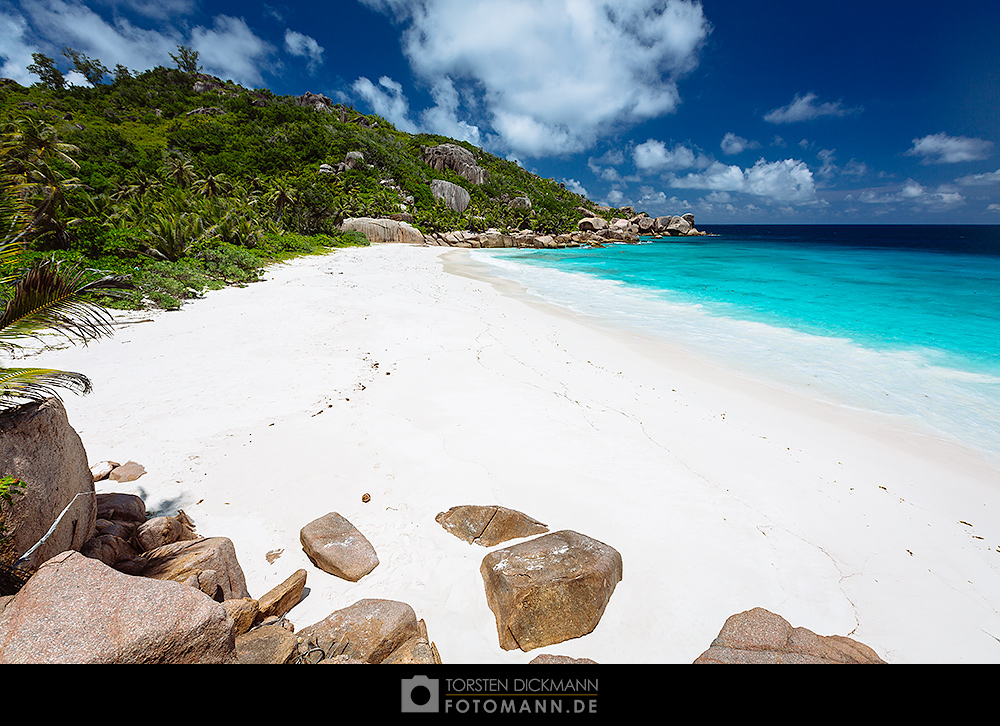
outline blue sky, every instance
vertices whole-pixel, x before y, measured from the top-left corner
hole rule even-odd
[[[26,69],[33,51],[56,57],[65,45],[103,61],[139,70],[172,63],[169,54],[182,44],[198,50],[206,72],[281,94],[321,93],[365,112],[377,112],[404,130],[435,132],[470,141],[601,202],[660,214],[693,212],[701,223],[1000,223],[1000,4],[994,0],[959,1],[946,5],[931,1],[679,0],[372,0],[241,2],[222,0],[5,0],[0,6],[0,75],[33,83]]]

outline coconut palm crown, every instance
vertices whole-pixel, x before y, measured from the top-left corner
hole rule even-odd
[[[5,174],[0,180],[0,316],[0,351],[9,353],[21,348],[20,342],[27,338],[41,339],[46,334],[59,334],[75,342],[87,342],[113,332],[112,320],[106,309],[91,298],[94,293],[111,294],[133,287],[126,277],[114,276],[95,277],[92,271],[66,268],[52,258],[23,268],[24,245],[22,241],[30,225],[31,214],[22,200],[17,182]],[[0,411],[28,402],[53,397],[59,398],[58,389],[67,389],[86,394],[91,388],[91,381],[81,373],[34,367],[8,367],[0,364]]]

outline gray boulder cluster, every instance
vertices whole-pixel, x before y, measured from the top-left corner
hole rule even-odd
[[[94,481],[126,483],[146,475],[143,465],[102,461],[89,468],[83,446],[58,400],[50,399],[0,414],[0,474],[27,481],[24,496],[0,510],[0,530],[6,534],[0,554],[0,584],[7,593],[0,596],[0,663],[441,664],[442,660],[425,624],[405,601],[365,598],[297,631],[287,617],[303,597],[308,572],[301,568],[262,597],[251,597],[232,540],[196,534],[194,522],[182,510],[173,516],[149,516],[142,498],[130,493],[96,493]],[[613,547],[572,530],[550,531],[547,525],[523,513],[496,505],[459,505],[435,517],[445,531],[470,544],[490,548],[518,539],[524,541],[487,552],[480,567],[485,602],[494,614],[500,647],[525,652],[587,635],[597,627],[622,574],[622,557]],[[844,636],[820,636],[803,628],[794,628],[777,615],[759,608],[732,616],[697,663],[882,663],[873,650]],[[302,547],[315,567],[351,583],[359,581],[380,565],[376,551],[364,534],[338,512],[331,512],[305,525],[299,534]],[[530,663],[594,663],[591,659],[544,654]],[[266,558],[273,563],[282,551],[273,551]]]
[[[465,148],[455,144],[444,143],[433,147],[421,147],[423,161],[433,168],[439,171],[450,169],[460,176],[477,185],[483,184],[487,177],[487,172],[476,164],[474,155]]]

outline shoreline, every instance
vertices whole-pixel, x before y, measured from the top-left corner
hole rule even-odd
[[[847,635],[871,647],[887,662],[994,662],[1000,658],[1000,535],[997,467],[958,446],[895,427],[889,420],[802,398],[712,369],[658,341],[605,329],[518,293],[515,283],[479,276],[469,251],[384,244],[284,262],[248,288],[221,290],[146,324],[125,327],[109,340],[43,354],[46,365],[84,372],[94,380],[94,394],[65,398],[70,421],[81,435],[91,461],[134,459],[149,472],[136,482],[98,491],[133,491],[165,515],[183,507],[202,535],[232,538],[252,596],[259,596],[300,567],[308,570],[307,596],[288,616],[298,630],[368,596],[411,603],[447,663],[525,663],[543,652],[589,658],[601,663],[689,663],[707,649],[728,616],[759,605],[821,635]],[[584,637],[526,653],[501,650],[478,570],[487,549],[459,541],[433,521],[436,514],[458,504],[496,504],[519,510],[558,529],[573,529],[618,549],[625,572],[595,632]],[[356,584],[340,580],[311,566],[297,542],[300,527],[332,510],[342,513],[374,544],[382,564]]]

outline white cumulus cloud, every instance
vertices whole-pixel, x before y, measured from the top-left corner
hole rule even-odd
[[[869,190],[859,194],[858,201],[868,204],[890,204],[901,203],[937,210],[949,209],[965,203],[967,198],[951,186],[942,185],[932,190],[912,179],[908,179],[902,186],[897,189],[880,192]]]
[[[244,19],[223,15],[215,16],[212,28],[196,27],[191,32],[191,47],[199,53],[199,60],[206,72],[247,85],[259,84],[263,81],[261,71],[267,58],[274,50],[272,46],[254,34]]]
[[[312,71],[323,62],[323,56],[324,48],[313,38],[309,36],[290,29],[286,29],[285,36],[285,50],[296,57],[305,57],[309,59],[309,66]]]
[[[373,84],[367,77],[358,78],[352,85],[352,90],[363,98],[377,115],[381,116],[392,123],[400,130],[412,133],[418,132],[417,126],[409,117],[409,103],[402,89],[401,84],[386,76],[381,76],[378,85]]]
[[[983,139],[960,136],[950,136],[944,133],[938,133],[913,140],[913,146],[905,153],[909,156],[922,156],[921,164],[937,164],[954,163],[979,160],[988,158],[994,143]]]
[[[681,144],[677,144],[672,148],[668,148],[664,142],[658,140],[650,139],[644,143],[637,145],[633,151],[633,160],[637,168],[642,171],[678,170],[707,167],[712,163],[710,159]]]
[[[964,176],[956,180],[960,184],[968,186],[977,186],[997,184],[1000,183],[1000,169],[993,172],[983,173]]]
[[[0,13],[0,56],[3,60],[0,70],[0,76],[10,78],[23,85],[29,85],[39,79],[28,73],[26,69],[33,61],[31,54],[39,50],[29,44],[26,38],[28,27],[26,21],[21,17]]]
[[[777,124],[784,124],[805,121],[827,116],[840,117],[858,113],[859,109],[845,107],[839,102],[831,102],[817,103],[818,97],[814,92],[803,95],[796,94],[789,104],[771,111],[764,116],[764,120]]]
[[[30,18],[31,36],[49,46],[57,48],[68,46],[99,60],[110,69],[119,64],[135,70],[146,70],[159,65],[173,65],[169,53],[176,52],[177,45],[186,45],[184,38],[171,28],[162,31],[140,28],[121,16],[116,16],[111,23],[85,5],[57,0],[39,0],[34,2],[27,2],[22,5]]]
[[[482,145],[481,134],[479,127],[462,120],[458,117],[460,105],[460,95],[451,78],[445,77],[436,82],[432,88],[431,93],[435,103],[433,107],[424,110],[421,114],[421,121],[425,131],[467,141],[478,146]]]
[[[110,69],[119,64],[137,71],[145,71],[158,65],[173,66],[171,55],[181,44],[199,52],[199,60],[206,72],[246,84],[259,84],[273,48],[253,32],[244,19],[223,15],[214,16],[212,28],[195,26],[186,37],[172,22],[157,28],[140,27],[116,11],[110,21],[82,3],[63,0],[26,0],[21,4],[25,15],[0,18],[0,54],[6,58],[5,68],[19,62],[24,53],[39,49],[27,47],[24,38],[32,38],[32,44],[44,49],[70,47],[100,61]],[[159,12],[171,9],[178,14],[189,11],[193,5],[182,0],[172,0],[156,7],[151,3],[141,3],[133,7],[128,3],[108,1],[111,6],[125,8],[160,21]],[[24,74],[4,72],[19,81]],[[52,50],[42,50],[51,56]]]
[[[817,201],[813,174],[804,162],[793,159],[769,162],[761,158],[752,168],[744,169],[736,165],[726,165],[716,161],[702,172],[691,173],[671,180],[671,186],[677,188],[707,189],[717,192],[741,192],[778,202],[799,204]]]
[[[750,141],[731,132],[725,134],[719,146],[725,155],[735,155],[741,153],[745,150],[759,148],[760,144],[754,141]]]
[[[621,0],[613,4],[596,0],[423,0],[361,0],[370,7],[390,15],[403,26],[403,49],[415,74],[429,85],[444,77],[476,89],[483,105],[483,118],[499,135],[501,144],[516,155],[543,156],[577,152],[591,147],[600,135],[615,125],[634,123],[673,112],[681,100],[676,82],[697,64],[699,48],[711,30],[700,3],[694,0]]]

